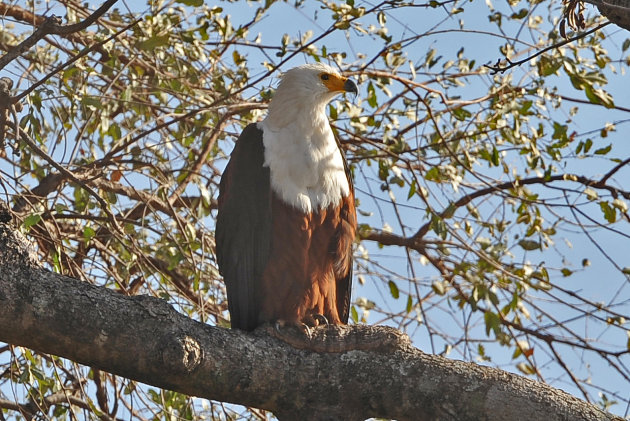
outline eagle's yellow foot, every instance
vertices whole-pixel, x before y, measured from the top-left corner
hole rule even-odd
[[[294,326],[302,332],[310,339],[312,338],[312,333],[310,327],[306,324],[301,322],[295,321],[290,322],[285,320],[280,319],[276,320],[274,325],[277,332],[280,333],[280,328],[287,326]]]
[[[310,327],[326,326],[330,326],[328,320],[323,314],[317,313],[312,313],[304,316],[302,320],[303,323]]]
[[[316,326],[319,326],[324,325],[329,326],[329,323],[327,318],[322,314],[313,314],[312,317],[316,323]]]

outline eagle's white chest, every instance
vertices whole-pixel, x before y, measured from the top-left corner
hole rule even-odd
[[[342,156],[325,115],[322,119],[316,119],[305,122],[296,121],[282,128],[272,128],[264,121],[257,124],[263,132],[263,142],[265,149],[265,166],[270,167],[271,185],[272,189],[282,200],[304,213],[310,213],[340,202],[342,198],[348,195],[350,189],[345,170]]]

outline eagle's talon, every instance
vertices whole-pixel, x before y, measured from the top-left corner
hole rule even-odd
[[[302,323],[297,327],[301,328],[304,333],[308,338],[309,340],[312,339],[312,335],[311,328],[307,325],[303,323]]]
[[[274,322],[274,327],[277,333],[281,333],[281,328],[286,327],[284,326],[290,325],[294,326],[299,330],[306,336],[307,336],[309,340],[312,338],[312,332],[310,327],[306,324],[298,321],[294,322],[289,322],[279,319]]]
[[[274,328],[276,331],[276,332],[280,333],[280,328],[284,326],[284,321],[280,320],[276,320],[274,323]]]
[[[317,322],[317,326],[323,325],[328,326],[330,325],[327,318],[322,314],[317,313],[312,315],[313,319]]]

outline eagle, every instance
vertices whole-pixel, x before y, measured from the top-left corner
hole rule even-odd
[[[265,323],[297,325],[309,332],[309,328],[324,324],[347,324],[349,314],[352,274],[352,248],[357,226],[354,191],[348,167],[326,115],[327,104],[337,95],[344,92],[357,93],[357,84],[326,64],[313,63],[293,68],[283,74],[263,120],[246,126],[237,140],[220,181],[216,227],[216,253],[219,270],[225,281],[232,328],[250,331]]]

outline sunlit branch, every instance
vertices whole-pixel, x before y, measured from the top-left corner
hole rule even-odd
[[[568,39],[562,41],[540,50],[530,56],[518,61],[514,62],[508,58],[500,59],[493,65],[487,64],[483,66],[491,70],[491,74],[503,73],[511,68],[519,66],[551,50],[556,49],[587,36],[598,31],[604,27],[612,23],[610,21],[599,25],[592,29]],[[507,65],[502,66],[501,63],[503,60],[507,61]]]
[[[35,32],[21,43],[13,48],[0,58],[0,69],[4,68],[6,65],[32,47],[46,35],[66,35],[83,30],[93,23],[109,9],[117,0],[107,0],[103,5],[83,21],[75,24],[67,25],[61,25],[61,19],[57,17],[53,16],[45,18]]]

